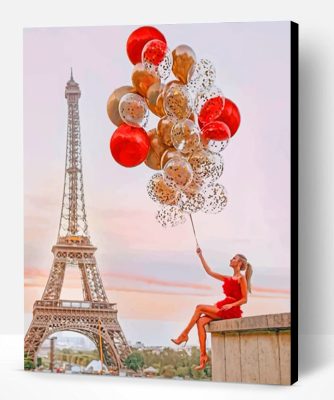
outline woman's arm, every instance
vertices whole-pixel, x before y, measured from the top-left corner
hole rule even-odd
[[[222,275],[211,270],[204,258],[202,252],[200,248],[197,248],[196,251],[198,255],[205,270],[208,274],[216,279],[223,281],[228,277],[224,275]]]
[[[241,291],[242,297],[241,299],[237,301],[232,303],[226,304],[223,306],[222,306],[221,310],[226,310],[236,306],[239,306],[243,304],[247,303],[247,281],[245,277],[243,275],[240,279]]]

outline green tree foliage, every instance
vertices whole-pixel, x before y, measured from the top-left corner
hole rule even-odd
[[[186,379],[211,379],[211,367],[209,362],[203,371],[192,371],[194,366],[199,365],[200,351],[198,347],[193,347],[189,350],[179,348],[175,350],[171,348],[165,348],[161,350],[143,349],[134,352],[139,353],[143,356],[144,362],[144,369],[151,366],[158,370],[158,375],[168,378],[172,378],[176,376]],[[209,351],[208,355],[211,355]]]
[[[25,353],[24,356],[24,369],[26,370],[30,370],[35,369],[35,365],[33,361],[30,356],[29,357],[27,353]]]
[[[176,375],[176,371],[173,365],[165,365],[167,366],[163,367],[162,374],[165,378],[172,378]]]
[[[177,366],[176,372],[176,376],[183,377],[183,378],[187,376],[190,376],[190,368],[185,366],[179,366],[178,368]]]
[[[193,379],[199,380],[204,378],[206,374],[205,374],[204,370],[198,370],[194,369],[195,365],[193,365],[193,367],[191,369],[191,375]]]
[[[128,368],[133,370],[136,372],[141,369],[144,365],[144,358],[142,354],[138,352],[133,352],[126,358],[125,362],[124,362],[127,367]]]

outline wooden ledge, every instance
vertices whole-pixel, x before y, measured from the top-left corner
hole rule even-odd
[[[244,331],[275,330],[285,330],[291,328],[291,313],[281,313],[279,314],[273,314],[245,317],[234,319],[219,320],[211,322],[206,328],[207,332],[214,333],[219,333],[235,331],[236,332]]]

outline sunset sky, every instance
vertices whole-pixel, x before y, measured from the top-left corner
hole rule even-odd
[[[220,283],[206,275],[195,253],[195,244],[190,222],[172,229],[163,229],[155,220],[156,206],[146,194],[146,184],[154,172],[144,165],[129,169],[121,167],[112,159],[109,149],[110,137],[115,128],[106,115],[106,101],[114,88],[130,84],[132,66],[125,52],[126,41],[134,26],[26,29],[24,33],[24,165],[25,225],[25,300],[26,330],[30,321],[34,301],[41,298],[52,263],[51,247],[56,242],[61,206],[65,160],[67,106],[64,91],[72,66],[75,80],[79,83],[82,93],[79,105],[81,124],[83,167],[87,217],[92,241],[98,248],[96,255],[99,269],[110,301],[118,304],[120,322],[128,339],[154,345],[168,344],[169,338],[176,336],[191,315],[196,304],[212,304],[223,297]],[[166,36],[170,50],[181,44],[189,44],[199,58],[208,58],[215,64],[217,71],[216,85],[239,106],[242,119],[240,129],[224,151],[225,168],[221,181],[227,189],[229,202],[225,210],[219,215],[195,214],[194,219],[199,241],[205,257],[215,271],[230,274],[229,260],[237,252],[245,254],[254,267],[253,292],[244,308],[244,316],[290,311],[290,73],[289,66],[290,26],[288,22],[265,23],[261,22],[157,26]],[[65,277],[62,299],[82,299],[79,272],[69,268]],[[157,119],[151,118],[147,129],[154,128]],[[195,343],[196,333],[194,329],[189,343]]]

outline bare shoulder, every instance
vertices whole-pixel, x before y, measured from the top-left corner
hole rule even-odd
[[[209,271],[211,272],[208,272],[210,276],[215,277],[213,278],[217,279],[221,281],[225,281],[228,277],[229,279],[229,277],[213,271]]]

